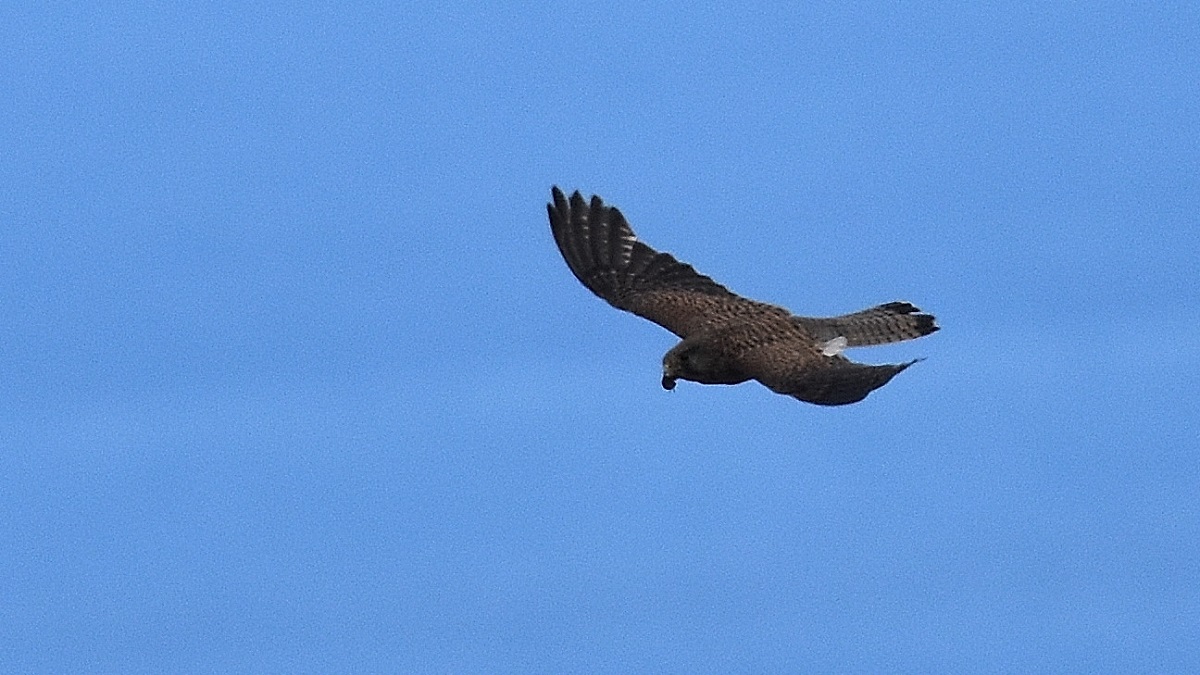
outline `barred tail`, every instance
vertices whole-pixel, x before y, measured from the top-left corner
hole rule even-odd
[[[854,313],[835,317],[821,318],[797,317],[797,321],[822,342],[842,337],[846,338],[846,347],[854,347],[876,345],[913,339],[927,335],[939,330],[932,315],[921,313],[918,308],[907,302],[891,302]]]

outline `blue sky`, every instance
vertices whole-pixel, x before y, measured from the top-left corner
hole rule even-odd
[[[1200,667],[1200,339],[1196,275],[1200,254],[1200,9],[1186,3],[748,3],[722,8],[683,3],[540,3],[162,4],[17,3],[0,11],[0,314],[0,519],[0,670],[16,672],[1189,672]],[[599,194],[623,209],[640,236],[743,294],[818,316],[903,298],[935,314],[944,330],[924,340],[854,353],[868,363],[927,358],[859,405],[827,410],[775,395],[760,386],[659,388],[659,359],[675,340],[655,325],[610,309],[575,282],[553,245],[543,210],[552,184]]]

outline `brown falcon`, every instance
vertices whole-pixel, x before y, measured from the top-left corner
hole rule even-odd
[[[738,384],[753,378],[775,392],[820,405],[840,405],[858,402],[916,361],[891,365],[869,365],[852,362],[840,354],[844,348],[883,344],[917,338],[939,330],[934,318],[906,302],[891,302],[850,314],[827,318],[797,317],[784,308],[741,297],[667,253],[658,252],[637,239],[619,209],[605,205],[598,195],[587,201],[577,190],[569,199],[555,186],[547,209],[555,242],[572,272],[588,289],[612,305],[657,323],[683,339],[663,356],[662,387],[673,389],[678,378],[705,384]]]

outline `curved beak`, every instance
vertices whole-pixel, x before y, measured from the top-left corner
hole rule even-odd
[[[676,378],[671,376],[664,372],[661,382],[661,384],[664,389],[669,391],[674,389],[676,385]]]

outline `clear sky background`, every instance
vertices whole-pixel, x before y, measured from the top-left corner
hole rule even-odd
[[[0,670],[7,672],[1198,672],[1200,653],[1200,6],[1193,3],[738,3],[416,3],[7,3],[0,16]],[[624,210],[640,237],[741,293],[812,315],[842,313],[901,298],[935,314],[944,330],[920,341],[853,353],[866,362],[927,358],[858,405],[832,409],[803,404],[757,386],[659,388],[660,358],[675,338],[652,323],[613,310],[578,285],[555,250],[544,214],[551,184],[600,194]]]

